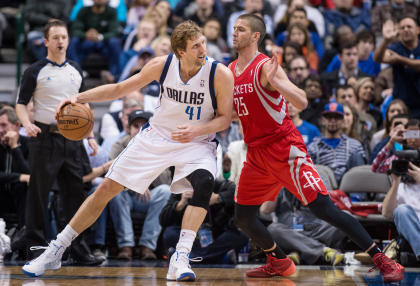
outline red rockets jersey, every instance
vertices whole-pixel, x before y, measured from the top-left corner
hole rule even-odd
[[[260,82],[260,74],[263,64],[271,59],[265,55],[259,52],[240,75],[235,75],[235,68],[238,60],[231,63],[229,67],[232,71],[234,75],[234,106],[242,124],[245,143],[250,146],[254,146],[272,143],[282,136],[285,136],[295,129],[292,121],[289,115],[286,101],[282,95],[276,91],[270,91],[264,88]]]

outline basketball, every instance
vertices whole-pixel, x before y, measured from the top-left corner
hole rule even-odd
[[[62,107],[58,115],[57,126],[60,133],[66,138],[70,140],[76,141],[81,140],[89,135],[93,128],[94,123],[93,119],[93,115],[91,110],[83,104],[76,103],[74,104],[68,104]]]

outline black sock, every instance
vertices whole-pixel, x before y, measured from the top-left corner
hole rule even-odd
[[[286,254],[276,245],[275,249],[270,251],[263,250],[267,254],[269,254],[274,257],[278,259],[282,259],[286,258]]]
[[[372,247],[368,252],[368,253],[372,258],[375,254],[380,253],[382,252],[380,248],[376,245]]]

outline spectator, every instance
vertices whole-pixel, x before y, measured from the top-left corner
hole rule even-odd
[[[194,1],[197,7],[197,9],[194,14],[193,14],[188,18],[191,20],[195,22],[201,27],[203,27],[207,20],[208,20],[212,18],[218,19],[221,23],[222,19],[219,17],[222,15],[218,15],[216,10],[213,9],[214,0],[196,0]]]
[[[140,92],[136,91],[123,98],[123,107],[122,111],[111,112],[104,114],[102,118],[100,132],[100,136],[105,140],[101,146],[109,153],[111,147],[113,143],[120,138],[128,134],[128,115],[134,110],[143,108],[142,95]]]
[[[359,133],[359,122],[358,113],[356,109],[348,103],[344,101],[343,106],[344,114],[343,133],[349,137],[355,139],[359,141],[361,141]]]
[[[240,128],[237,122],[237,121],[234,120],[227,129],[216,133],[216,138],[221,146],[224,155],[227,151],[228,147],[231,142],[240,140],[242,139],[242,135],[240,134],[239,129]]]
[[[343,25],[347,25],[350,26],[353,32],[357,32],[363,29],[370,29],[371,25],[369,9],[360,9],[353,6],[353,0],[334,0],[335,8],[324,12],[324,16],[326,28],[326,34],[332,35],[337,28]]]
[[[133,52],[128,57],[128,58],[136,52],[145,47],[150,45],[153,40],[157,36],[158,32],[155,23],[150,19],[142,19],[138,24],[136,29],[131,32],[127,38],[123,48],[124,52],[132,50]],[[121,64],[124,65],[124,62]]]
[[[372,77],[365,77],[357,80],[355,87],[355,92],[358,99],[357,109],[361,112],[363,112],[371,115],[374,120],[375,126],[367,129],[373,135],[374,132],[376,132],[377,126],[382,126],[382,116],[380,110],[374,105],[375,97],[374,90],[375,86]]]
[[[233,28],[234,24],[239,16],[243,14],[250,13],[263,13],[263,0],[243,0],[243,4],[245,8],[245,10],[240,11],[232,13],[228,18],[227,29],[227,43],[230,48],[234,47],[233,46],[233,33],[234,29]],[[274,30],[273,27],[273,21],[270,15],[266,14],[262,14],[262,19],[263,17],[266,27],[266,34],[272,35]]]
[[[145,49],[150,49],[150,45],[157,35],[157,30],[155,25],[153,21],[149,19],[144,19],[139,22],[137,29],[131,32],[128,37],[124,45],[124,50],[120,56],[119,62],[120,66],[120,70],[124,73],[124,70],[127,66],[129,61],[133,59],[133,57],[137,56],[140,50]]]
[[[368,131],[365,127],[365,123],[362,119],[361,121],[358,110],[347,102],[343,103],[344,112],[344,116],[343,133],[349,137],[357,140],[362,143],[364,149],[366,153],[368,159],[371,150],[369,144],[370,135]]]
[[[168,17],[167,13],[164,12],[163,9],[159,8],[155,6],[150,6],[147,10],[144,19],[147,20],[154,22],[156,29],[158,35],[168,35],[168,29],[167,25]]]
[[[342,63],[340,69],[330,72],[323,73],[321,76],[324,85],[329,91],[329,95],[335,94],[336,89],[338,85],[343,85],[346,83],[347,79],[354,75],[356,78],[368,75],[362,72],[358,66],[358,52],[356,42],[347,42],[340,46],[339,51],[339,58]]]
[[[398,23],[398,32],[392,21],[387,21],[383,27],[383,40],[374,52],[374,60],[378,62],[388,63],[392,65],[394,82],[393,93],[393,99],[402,99],[411,109],[412,116],[416,118],[420,117],[420,101],[417,99],[420,92],[420,71],[419,67],[420,60],[416,59],[420,57],[420,51],[418,29],[417,21],[409,17],[405,17]],[[396,43],[389,45],[398,35],[399,40]]]
[[[409,114],[409,110],[405,103],[401,100],[400,99],[396,99],[392,101],[391,101],[386,109],[384,122],[383,126],[385,127],[381,129],[374,134],[373,135],[370,143],[370,147],[373,151],[373,149],[381,140],[389,135],[391,118],[396,115],[399,114]]]
[[[194,242],[191,253],[191,257],[202,257],[204,262],[209,263],[223,263],[223,259],[227,252],[233,249],[237,251],[248,243],[248,237],[236,228],[233,221],[235,184],[229,181],[217,179],[214,185],[207,216],[202,226],[198,232],[198,239]],[[192,196],[192,191],[188,191],[182,194],[172,194],[167,204],[162,211],[160,217],[160,223],[164,229],[163,236],[163,241],[166,249],[175,248],[181,227],[182,216],[189,201]],[[235,262],[235,259],[231,259],[230,263]]]
[[[288,68],[288,74],[291,79],[297,86],[302,87],[304,82],[308,77],[310,73],[310,68],[308,63],[304,57],[302,56],[297,56],[291,60],[289,65]]]
[[[407,128],[407,124],[410,122],[409,118],[407,114],[398,114],[391,118],[391,128],[389,132],[389,136],[385,138],[375,147],[374,152],[375,157],[371,157],[374,159],[372,163],[372,172],[385,173],[389,170],[392,161],[397,158],[394,152],[397,151],[402,150],[402,145],[404,140],[403,135],[403,131]]]
[[[350,138],[341,131],[344,123],[344,112],[342,104],[334,103],[326,104],[323,113],[323,124],[325,128],[323,136],[314,138],[312,143],[308,147],[308,153],[311,157],[314,163],[330,167],[333,171],[337,182],[339,183],[345,172],[356,166],[366,164],[366,154],[360,142],[354,139]]]
[[[308,101],[308,107],[300,112],[300,117],[304,120],[316,126],[320,129],[321,125],[320,121],[321,119],[321,115],[325,105],[329,102],[329,100],[324,92],[323,93],[320,77],[316,74],[310,74],[304,82],[304,88]]]
[[[335,30],[333,36],[328,36],[324,38],[325,47],[326,49],[323,57],[321,58],[318,70],[320,74],[325,71],[332,60],[337,54],[341,46],[348,42],[356,41],[355,35],[352,30],[348,25],[342,25]]]
[[[76,19],[72,25],[72,36],[69,47],[68,54],[69,58],[79,63],[89,54],[95,52],[99,52],[107,59],[109,67],[109,72],[108,81],[114,81],[119,78],[120,71],[119,62],[119,58],[121,51],[121,41],[119,37],[119,25],[116,10],[108,5],[106,0],[94,0],[93,6],[83,7],[79,12]]]
[[[125,24],[127,21],[127,8],[124,0],[109,0],[107,1],[109,6],[116,9],[118,21],[122,24]],[[75,21],[80,10],[84,7],[89,7],[93,5],[94,5],[94,0],[74,0],[70,2],[76,2],[70,14],[70,21]]]
[[[310,67],[313,71],[317,71],[318,65],[318,54],[314,49],[309,37],[309,32],[304,26],[299,23],[294,23],[289,26],[287,32],[288,30],[287,37],[287,41],[295,42],[299,44],[303,54],[308,62]]]
[[[133,0],[128,11],[127,16],[127,25],[125,29],[128,33],[135,29],[138,25],[139,21],[143,18],[145,14],[147,9],[153,4],[154,0]]]
[[[373,60],[373,53],[375,45],[375,36],[371,31],[367,30],[363,30],[356,34],[356,39],[358,54],[358,66],[360,70],[369,75],[375,77],[379,74],[380,70],[380,64]],[[341,62],[338,56],[335,56],[327,68],[326,72],[331,72],[331,71],[340,69],[341,65]]]
[[[316,31],[320,37],[324,37],[325,33],[325,25],[324,18],[320,11],[310,5],[304,0],[288,0],[287,5],[283,4],[280,4],[275,13],[274,18],[274,23],[278,24],[285,23],[287,28],[288,20],[288,16],[292,14],[293,11],[297,8],[302,8],[306,11],[306,15],[308,15],[308,19],[314,24]],[[312,31],[314,31],[309,27],[307,28]],[[277,35],[279,31],[276,30]]]
[[[247,147],[243,139],[234,141],[229,144],[228,149],[226,153],[223,158],[223,165],[225,166],[227,160],[231,166],[227,170],[223,170],[224,173],[230,172],[225,178],[237,184],[239,180],[240,174],[244,163],[246,159]],[[239,122],[239,133],[243,138],[243,132],[241,124]]]
[[[89,162],[82,141],[72,141],[65,138],[58,132],[54,115],[56,107],[61,100],[69,97],[83,90],[83,76],[80,67],[72,61],[66,62],[66,52],[68,44],[68,31],[64,22],[57,20],[52,20],[45,26],[44,33],[47,58],[34,63],[24,72],[16,106],[16,112],[28,135],[32,138],[29,145],[31,174],[27,200],[25,221],[26,225],[26,231],[24,239],[28,250],[31,246],[46,245],[45,233],[46,227],[46,220],[45,211],[47,207],[48,195],[56,179],[59,187],[59,195],[64,203],[62,211],[63,216],[58,218],[58,222],[69,221],[86,197],[82,179],[83,175],[92,172],[84,168]],[[92,256],[82,236],[80,236],[70,250],[70,255],[76,263],[87,265],[96,265],[102,262]],[[30,122],[26,106],[33,97],[35,113],[34,124]],[[97,145],[92,132],[89,139],[89,144],[93,150],[92,156],[96,153]],[[37,252],[27,254],[36,258]]]
[[[370,150],[368,142],[377,128],[377,123],[372,115],[359,108],[360,100],[357,95],[355,89],[350,85],[346,84],[338,86],[336,93],[336,99],[337,103],[341,103],[342,104],[346,103],[353,107],[357,110],[358,115],[356,116],[359,118],[360,124],[359,134],[361,135],[362,142],[366,150]]]
[[[171,6],[169,1],[165,0],[158,0],[155,5],[158,9],[160,9],[162,13],[167,20],[166,24],[167,28],[168,35],[172,34],[172,30],[180,23],[182,22],[182,18],[175,15],[171,9]]]
[[[69,20],[69,16],[72,6],[71,1],[61,0],[56,1],[40,0],[27,0],[25,7],[25,20],[29,27],[29,31],[27,34],[27,45],[31,55],[35,61],[40,60],[46,57],[46,49],[44,43],[43,28],[51,18],[60,19],[67,23]]]
[[[289,255],[292,260],[296,260],[300,264],[322,264],[326,263],[335,266],[339,264],[344,259],[344,255],[337,250],[342,248],[344,240],[346,236],[342,231],[331,225],[315,217],[308,207],[302,205],[297,198],[284,188],[279,194],[275,202],[261,207],[262,212],[269,213],[275,210],[276,222],[271,223],[268,227],[268,230],[272,235],[275,242],[281,244],[283,250],[288,253],[296,253],[297,255]],[[299,229],[299,231],[293,229]]]
[[[419,228],[420,224],[420,168],[412,163],[410,162],[407,174],[412,177],[414,182],[410,183],[406,182],[402,182],[401,177],[393,173],[391,174],[392,180],[392,184],[383,202],[382,214],[388,218],[393,218],[394,222],[399,234],[405,238],[408,242],[415,255],[418,262],[420,262],[420,246],[418,238],[420,237],[420,232]],[[416,125],[410,125],[407,129],[415,130],[419,130],[420,126],[418,119]],[[416,141],[416,150],[419,150],[420,146],[420,139],[411,139]]]
[[[155,55],[154,51],[151,47],[147,46],[138,51],[137,55],[132,56],[127,63],[123,69],[120,77],[118,81],[119,82],[120,82],[137,73],[143,68],[145,64],[149,62]]]
[[[381,71],[375,79],[375,98],[376,104],[380,104],[380,108],[382,113],[382,117],[385,118],[385,114],[388,104],[392,101],[393,85],[394,85],[392,67],[388,67],[382,70]]]
[[[207,39],[207,52],[209,56],[215,59],[220,62],[224,62],[224,53],[228,53],[228,48],[226,43],[221,37],[221,25],[220,21],[216,18],[209,18],[205,23],[203,27],[203,31],[204,35]],[[227,64],[230,62],[226,63]]]
[[[314,125],[308,122],[301,119],[299,114],[299,110],[292,104],[289,102],[287,103],[289,115],[297,129],[302,136],[304,142],[307,147],[311,142],[312,142],[313,138],[322,136],[321,135],[319,129]]]
[[[324,52],[324,47],[321,39],[316,30],[311,30],[310,22],[307,17],[306,11],[302,8],[298,7],[291,13],[289,23],[285,26],[284,30],[288,29],[292,25],[298,23],[304,26],[309,33],[309,39],[317,53],[318,57],[321,58]],[[280,32],[275,31],[276,39],[276,43],[278,46],[282,46],[287,36],[288,36],[288,32],[284,31]],[[316,67],[315,70],[319,67]]]
[[[163,175],[159,176],[150,186],[150,191],[140,198],[133,191],[125,190],[113,198],[109,203],[110,215],[112,219],[117,239],[117,243],[119,250],[117,257],[119,259],[132,259],[133,247],[135,246],[134,237],[133,225],[130,213],[135,212],[145,213],[145,218],[139,243],[140,247],[140,259],[157,259],[155,252],[157,244],[157,241],[161,231],[161,227],[159,223],[159,216],[161,211],[166,204],[170,195],[168,175],[166,171]],[[117,141],[112,147],[110,154],[110,159],[115,159],[124,149],[132,138],[135,137],[143,125],[147,123],[152,114],[141,110],[133,110],[129,116],[129,133]]]
[[[29,183],[30,173],[29,161],[28,138],[19,135],[20,124],[17,117],[16,113],[13,108],[3,107],[0,111],[0,163],[0,190],[0,217],[4,217],[5,212],[12,212],[18,214],[18,229],[22,228],[25,224],[25,211],[27,187]]]
[[[291,60],[296,57],[299,56],[303,56],[303,54],[302,49],[301,49],[299,44],[295,42],[285,42],[283,46],[281,60],[279,60],[279,64],[282,64],[283,69],[287,70],[287,68],[289,65]]]
[[[384,24],[389,20],[396,22],[404,16],[408,16],[414,19],[418,19],[418,10],[416,6],[413,2],[402,0],[389,0],[388,3],[384,3],[383,5],[377,5],[373,7],[371,13],[372,27],[372,31],[377,37],[381,37],[382,35],[381,31]]]

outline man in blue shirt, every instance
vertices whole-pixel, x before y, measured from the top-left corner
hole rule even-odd
[[[343,134],[342,127],[344,120],[344,112],[343,105],[338,103],[333,102],[325,105],[323,113],[323,124],[325,127],[324,136],[320,137],[315,137],[312,142],[308,147],[308,153],[311,157],[314,163],[330,167],[333,171],[337,182],[339,182],[346,171],[356,166],[366,164],[366,155],[362,145],[360,142]]]
[[[288,111],[293,123],[296,127],[302,136],[304,142],[307,147],[312,141],[314,137],[320,137],[320,132],[318,128],[314,125],[308,122],[301,119],[300,116],[299,111],[294,105],[289,102],[288,103]]]
[[[392,66],[394,82],[393,95],[393,99],[401,99],[409,106],[413,117],[420,118],[420,101],[417,99],[420,94],[420,51],[418,29],[418,25],[415,19],[409,17],[405,17],[400,20],[397,28],[391,20],[386,22],[383,27],[383,40],[374,53],[374,60],[378,62],[388,63]],[[391,43],[395,40],[398,35],[398,41],[392,44]]]

